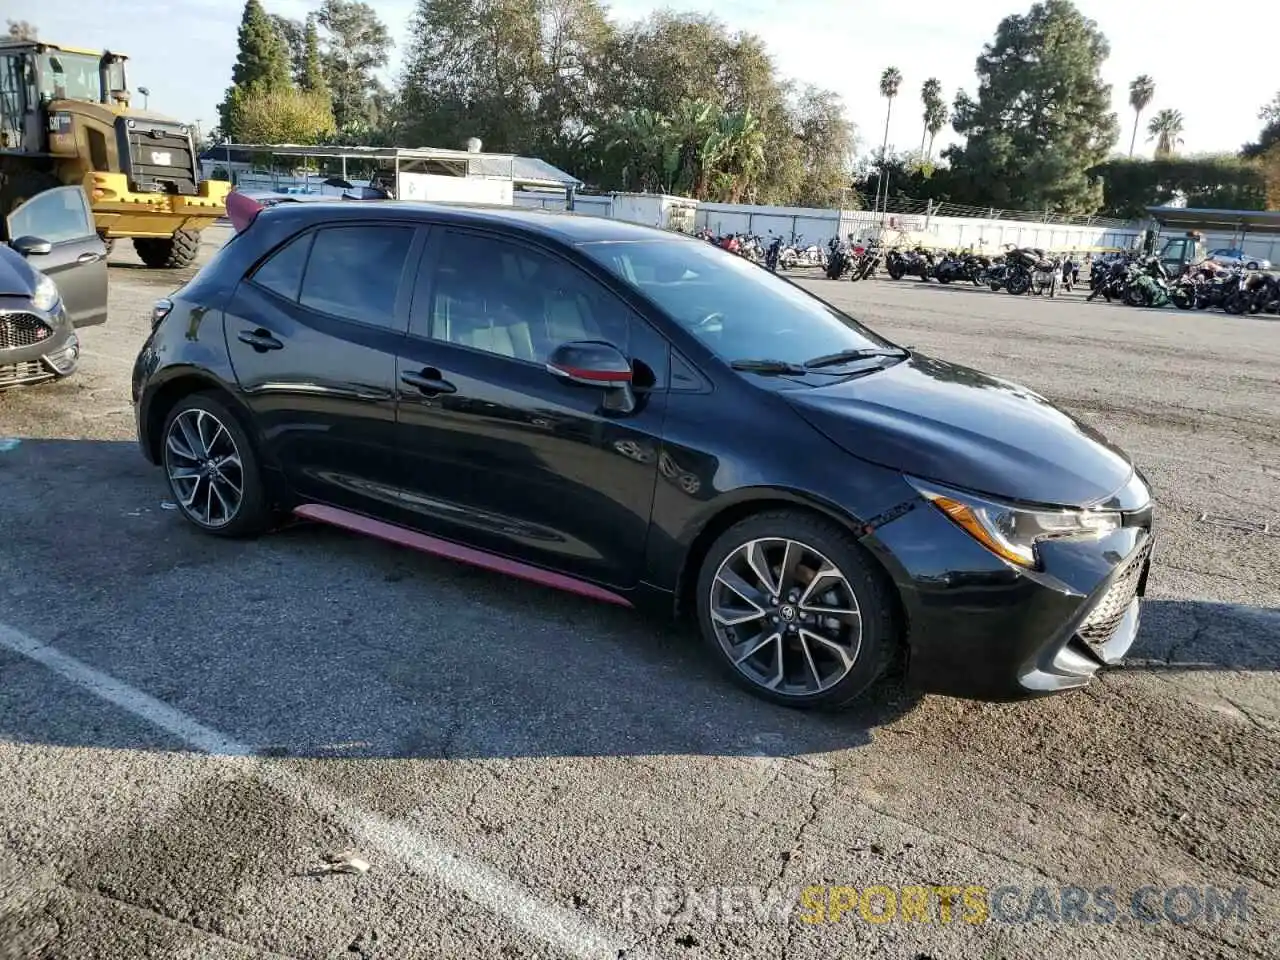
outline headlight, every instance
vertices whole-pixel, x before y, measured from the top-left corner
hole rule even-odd
[[[1032,508],[1005,503],[908,477],[908,482],[954,522],[998,556],[1021,567],[1034,568],[1039,565],[1034,546],[1044,540],[1064,538],[1098,538],[1118,528],[1121,522],[1120,513],[1097,510]]]
[[[49,313],[54,312],[59,300],[59,293],[55,283],[47,276],[41,274],[32,297],[33,305],[39,310]]]

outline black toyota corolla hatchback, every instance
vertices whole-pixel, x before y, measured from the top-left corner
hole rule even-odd
[[[1134,638],[1150,562],[1152,507],[1147,485],[1125,453],[1024,387],[895,345],[806,291],[733,254],[687,237],[600,218],[519,210],[386,202],[280,204],[268,209],[233,193],[229,208],[238,233],[192,281],[155,307],[154,329],[135,363],[133,393],[142,451],[163,470],[183,516],[200,529],[225,536],[256,536],[288,513],[608,602],[690,613],[731,676],[766,699],[797,707],[840,707],[857,698],[901,652],[923,690],[987,699],[1016,699],[1078,687],[1126,652]]]

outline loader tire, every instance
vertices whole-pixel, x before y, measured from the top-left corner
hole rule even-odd
[[[174,269],[188,266],[194,262],[198,253],[200,240],[198,231],[179,230],[169,238],[135,238],[133,242],[136,253],[147,267],[155,269]]]

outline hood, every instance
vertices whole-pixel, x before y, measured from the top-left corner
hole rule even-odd
[[[38,278],[37,272],[29,266],[23,257],[0,241],[0,296],[30,297],[34,294]]]
[[[938,482],[1007,499],[1068,506],[1083,506],[1104,500],[1125,485],[1134,471],[1130,458],[1093,429],[1052,406],[1047,400],[1022,386],[950,363],[915,354],[909,359],[875,373],[812,389],[783,391],[782,395],[809,423],[846,451],[864,460]]]

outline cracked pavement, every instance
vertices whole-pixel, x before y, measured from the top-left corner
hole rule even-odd
[[[112,320],[84,331],[84,367],[69,381],[0,394],[0,434],[23,442],[0,456],[0,622],[251,748],[255,758],[214,756],[28,659],[0,647],[0,958],[223,958],[756,957],[795,960],[868,955],[905,960],[1162,960],[1173,957],[1273,958],[1279,955],[1280,807],[1280,390],[1280,322],[1029,298],[913,282],[805,283],[900,342],[1025,383],[1114,437],[1143,464],[1157,493],[1159,534],[1142,633],[1129,661],[1077,695],[996,706],[920,695],[889,681],[866,703],[840,717],[798,715],[754,700],[727,683],[683,629],[320,527],[298,526],[250,544],[200,538],[163,506],[165,486],[134,450],[127,377],[153,301],[181,276],[138,269],[120,249],[112,265]],[[1014,887],[1024,907],[1040,888],[1115,888],[1116,922],[869,922],[855,909],[836,922],[806,923],[795,897],[812,887]],[[1130,893],[1144,886],[1248,889],[1248,919],[1143,922],[1129,915]],[[591,955],[538,929],[557,910],[608,936],[610,946]],[[315,875],[325,853],[354,848],[373,864],[366,875]],[[731,888],[765,905],[763,920],[727,908]],[[411,849],[399,855],[369,824],[392,831]],[[792,896],[790,920],[769,913]],[[1205,512],[1242,525],[1200,522]]]

